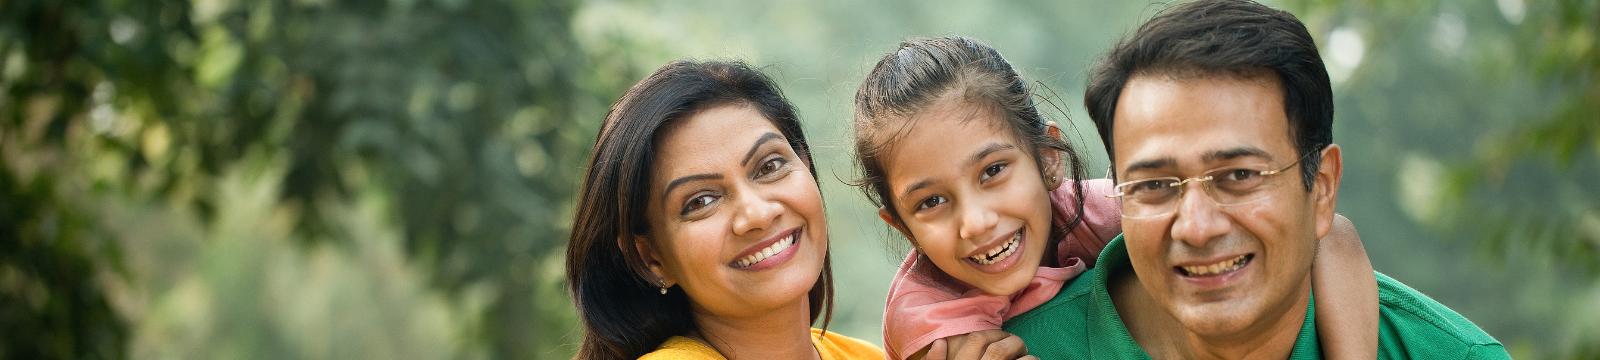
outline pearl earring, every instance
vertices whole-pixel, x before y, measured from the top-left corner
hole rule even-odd
[[[664,279],[663,278],[660,282],[659,293],[663,295],[667,294],[668,290],[667,285]]]

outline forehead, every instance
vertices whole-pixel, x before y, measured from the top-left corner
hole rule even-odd
[[[1260,149],[1275,158],[1286,157],[1292,158],[1294,153],[1283,98],[1282,87],[1276,75],[1268,74],[1249,77],[1222,75],[1199,77],[1177,77],[1161,75],[1137,75],[1129,79],[1119,97],[1114,117],[1113,136],[1116,166],[1124,171],[1127,164],[1164,159],[1180,164],[1191,163],[1202,165],[1212,161],[1203,158],[1205,154],[1236,149]]]
[[[670,176],[674,174],[699,173],[716,167],[735,166],[748,154],[752,146],[766,134],[778,134],[779,138],[767,141],[783,144],[788,144],[775,125],[753,107],[746,105],[723,105],[700,111],[688,117],[680,119],[662,128],[655,141],[657,149],[656,174]]]

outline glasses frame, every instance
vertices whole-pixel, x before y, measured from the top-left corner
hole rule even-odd
[[[1155,180],[1176,180],[1172,184],[1166,186],[1178,188],[1178,193],[1174,198],[1174,204],[1180,202],[1187,188],[1185,185],[1189,183],[1200,183],[1203,191],[1211,200],[1215,204],[1220,207],[1244,205],[1264,201],[1272,196],[1267,196],[1257,199],[1238,203],[1224,204],[1216,200],[1216,196],[1212,193],[1214,189],[1210,181],[1214,180],[1213,172],[1231,168],[1225,167],[1218,167],[1203,172],[1202,176],[1184,179],[1176,177],[1159,177],[1136,180],[1116,184],[1113,189],[1113,194],[1103,195],[1108,198],[1117,198],[1121,207],[1126,193],[1122,190],[1128,185]],[[1273,170],[1256,171],[1256,175],[1269,179],[1273,175],[1277,175],[1300,164],[1314,153],[1320,153],[1320,149],[1315,152],[1309,152],[1293,162],[1281,168]],[[1147,219],[1163,217],[1177,213],[1177,209],[1175,205],[1172,210],[1155,215],[1143,216],[1129,216],[1123,212],[1122,217],[1129,219]]]

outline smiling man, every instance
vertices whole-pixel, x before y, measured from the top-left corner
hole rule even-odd
[[[1023,337],[1032,353],[1044,359],[1074,357],[1105,358],[1259,359],[1320,358],[1310,273],[1318,239],[1328,233],[1333,222],[1342,165],[1341,149],[1332,142],[1332,96],[1328,78],[1309,32],[1293,15],[1246,0],[1205,0],[1179,5],[1155,17],[1109,52],[1092,73],[1085,102],[1112,159],[1125,234],[1109,244],[1099,257],[1099,267],[1085,274],[1049,302],[1004,324],[1006,330]],[[1503,346],[1463,317],[1399,282],[1379,274],[1379,358],[1508,358]]]

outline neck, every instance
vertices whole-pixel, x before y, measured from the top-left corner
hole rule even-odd
[[[803,296],[799,302],[775,310],[748,316],[725,316],[712,314],[699,307],[695,307],[695,321],[698,328],[696,339],[709,345],[729,360],[756,359],[819,359],[819,355],[815,349],[811,340],[809,309],[809,302]]]
[[[1310,299],[1309,278],[1304,281],[1296,295],[1281,306],[1268,309],[1261,321],[1238,333],[1219,336],[1209,336],[1191,332],[1150,296],[1132,271],[1124,268],[1110,275],[1108,286],[1114,305],[1130,334],[1141,348],[1154,359],[1284,359],[1291,354],[1303,326]]]

